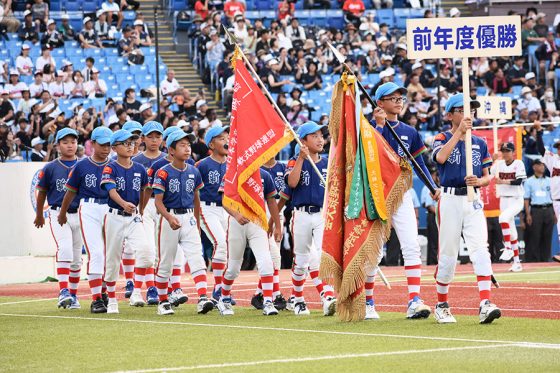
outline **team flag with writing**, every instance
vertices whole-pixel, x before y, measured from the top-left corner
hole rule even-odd
[[[266,161],[273,157],[284,147],[294,139],[291,132],[287,130],[285,124],[273,108],[256,83],[240,57],[240,53],[237,46],[232,62],[235,72],[235,78],[231,117],[231,123],[226,171],[223,184],[224,193],[223,202],[224,206],[240,213],[246,218],[268,231],[268,227],[262,183],[259,170]]]
[[[332,109],[329,124],[331,139],[330,163],[328,172],[325,211],[325,226],[322,245],[323,251],[320,271],[323,279],[334,286],[337,293],[337,310],[341,320],[350,321],[363,320],[365,315],[365,302],[364,285],[367,271],[377,265],[382,255],[382,248],[390,233],[390,217],[402,202],[403,195],[410,188],[412,181],[410,165],[396,154],[378,131],[372,127],[362,113],[359,95],[356,91],[355,78],[344,74],[341,80],[335,85],[332,98]]]

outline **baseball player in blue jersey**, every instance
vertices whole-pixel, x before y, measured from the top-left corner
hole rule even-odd
[[[123,245],[125,241],[135,250],[136,267],[143,268],[154,267],[155,253],[150,249],[142,221],[142,212],[139,207],[143,191],[148,184],[147,173],[143,166],[131,160],[136,136],[125,130],[118,130],[111,137],[111,146],[118,156],[117,160],[109,163],[103,170],[101,185],[109,194],[108,204],[109,208],[104,222],[105,256],[105,277],[108,293],[108,300],[107,313],[119,313],[115,290],[116,283],[118,279]],[[131,301],[139,295],[139,289],[131,295]],[[130,304],[141,306],[145,305],[143,301],[138,304]]]
[[[79,282],[82,262],[82,241],[78,216],[78,210],[79,200],[73,200],[67,212],[68,216],[68,223],[61,226],[57,220],[64,196],[65,187],[70,171],[77,161],[76,155],[78,134],[74,129],[65,128],[57,132],[55,139],[60,154],[59,158],[48,163],[39,174],[39,181],[36,188],[38,192],[37,201],[36,217],[34,223],[37,228],[43,227],[45,223],[43,209],[46,199],[50,207],[48,213],[51,232],[57,246],[56,259],[56,268],[59,287],[58,307],[74,309],[79,309],[80,305],[77,296],[77,290]]]
[[[391,218],[391,223],[397,234],[401,247],[408,287],[408,304],[406,317],[412,319],[427,318],[431,312],[430,307],[424,304],[420,296],[421,272],[421,253],[418,241],[418,226],[413,201],[414,190],[410,189],[405,194],[401,205]],[[391,126],[408,149],[428,178],[430,183],[436,187],[424,163],[422,154],[427,150],[419,134],[416,129],[398,120],[398,115],[402,112],[406,96],[407,90],[391,82],[380,85],[374,95],[378,106],[374,109],[375,126],[396,153],[402,158],[406,155],[388,129],[387,124]],[[366,300],[366,319],[378,318],[374,306],[373,296]],[[366,290],[373,289],[373,282],[377,267],[370,269],[366,281]],[[432,197],[437,200],[440,193],[439,191]]]
[[[140,146],[144,140],[142,136],[143,134],[143,126],[139,122],[130,120],[132,121],[126,121],[121,130],[125,130],[130,132],[134,135],[136,135],[134,142],[133,157],[139,155],[140,153],[140,149],[139,151]]]
[[[467,130],[472,128],[472,118],[464,117],[463,104],[463,93],[449,97],[445,109],[447,117],[452,122],[452,130],[437,134],[434,140],[432,158],[437,164],[441,185],[442,194],[437,207],[437,221],[439,228],[439,250],[438,263],[435,276],[437,284],[438,303],[434,312],[437,323],[456,323],[455,319],[451,313],[448,301],[448,287],[454,276],[461,236],[464,238],[478,283],[480,299],[479,317],[480,323],[490,323],[501,316],[501,310],[490,302],[492,268],[487,239],[487,228],[479,188],[488,185],[491,177],[489,171],[492,161],[484,140],[476,136],[472,135],[472,155],[473,175],[467,175],[465,165],[465,145],[464,138]],[[473,202],[468,201],[467,186],[474,186],[476,196]],[[476,101],[471,101],[471,108],[475,109],[481,105]]]
[[[328,159],[318,154],[323,151],[324,141],[322,130],[325,126],[310,121],[303,124],[298,130],[298,136],[301,140],[303,145],[300,150],[299,155],[288,162],[286,173],[287,184],[291,189],[291,199],[294,209],[292,217],[291,227],[294,244],[294,261],[292,271],[292,276],[294,303],[294,314],[299,315],[309,315],[310,313],[303,296],[303,288],[308,270],[322,299],[324,316],[332,316],[336,311],[336,301],[332,287],[324,283],[319,277],[320,255],[322,248],[324,221],[322,214],[325,186],[314,170],[308,158],[310,156],[325,179],[328,165]]]
[[[102,172],[108,161],[108,156],[111,150],[110,141],[112,131],[105,127],[98,127],[92,131],[91,136],[93,144],[93,155],[78,161],[70,173],[65,187],[66,191],[58,216],[58,222],[62,226],[68,222],[67,214],[74,199],[77,198],[80,203],[78,212],[83,242],[88,254],[88,262],[87,267],[88,279],[93,301],[90,307],[91,313],[106,313],[107,309],[102,297],[103,276],[105,267],[103,232],[103,223],[107,208],[108,192],[101,187]]]
[[[202,245],[200,235],[200,222],[199,218],[200,206],[199,190],[204,186],[200,173],[196,168],[185,161],[191,156],[191,144],[195,139],[194,135],[179,131],[175,131],[169,135],[166,141],[170,152],[173,156],[173,162],[157,170],[152,187],[155,194],[155,204],[158,211],[161,216],[159,225],[158,240],[159,260],[156,275],[156,285],[159,297],[158,314],[165,315],[174,313],[168,300],[167,288],[172,266],[178,250],[183,251],[199,296],[197,307],[198,314],[204,314],[214,309],[214,303],[207,298],[207,282],[206,267],[202,252]]]
[[[226,158],[228,154],[227,148],[229,127],[214,127],[207,130],[204,140],[207,145],[212,152],[210,156],[203,159],[195,164],[201,174],[205,187],[200,190],[201,210],[201,228],[212,243],[214,248],[212,258],[212,268],[215,284],[212,296],[215,301],[219,301],[221,291],[223,274],[227,263],[227,244],[226,240],[227,218],[227,214],[222,206],[222,196],[219,189],[226,170]]]

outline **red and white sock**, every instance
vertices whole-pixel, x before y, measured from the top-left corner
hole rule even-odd
[[[273,297],[277,297],[277,296],[281,295],[280,288],[279,274],[279,270],[277,269],[274,270],[273,281]]]
[[[107,292],[109,300],[113,300],[116,301],[116,281],[114,281],[108,282],[110,281],[106,282],[107,286]]]
[[[171,287],[171,291],[182,288],[181,287],[181,272],[182,266],[174,266],[172,270],[172,273],[170,282]]]
[[[195,272],[191,273],[198,295],[199,298],[208,296],[207,295],[207,277],[206,270],[203,269]]]
[[[134,254],[124,253],[122,255],[122,261],[124,274],[127,281],[132,281],[134,276],[134,272],[135,262]]]
[[[57,276],[59,284],[59,290],[66,289],[68,289],[69,285],[70,266],[71,262],[63,262],[57,261],[56,264]]]
[[[134,288],[139,290],[142,289],[142,286],[146,279],[146,275],[148,268],[143,268],[135,267],[134,272]]]
[[[366,302],[374,302],[374,294],[375,276],[367,276],[366,279],[364,286],[365,288],[365,292]]]
[[[257,287],[255,291],[255,295],[262,294],[263,290],[262,292],[262,281],[259,277],[259,283],[258,281]]]
[[[314,271],[310,271],[309,273],[319,294],[324,297],[334,297],[334,293],[333,288],[325,283],[319,276],[319,272],[320,271],[316,270]]]
[[[147,289],[148,288],[155,286],[154,283],[154,279],[155,271],[153,267],[149,267],[151,268],[147,268],[145,279]]]
[[[168,295],[167,291],[168,283],[168,278],[164,278],[159,276],[155,276],[155,285],[157,289],[158,297],[160,302],[163,302],[168,301]]]
[[[100,274],[89,274],[88,277],[88,281],[92,296],[92,299],[95,300],[98,298],[101,298],[102,288],[102,275]]]
[[[107,287],[106,282],[104,278],[102,278],[102,293],[107,293]]]
[[[301,273],[299,272],[297,267],[292,268],[292,276],[293,292],[292,294],[295,298],[295,302],[300,302],[304,300],[303,296],[303,292],[306,276],[305,272]]]
[[[409,296],[409,300],[411,300],[415,297],[419,297],[420,293],[421,275],[421,265],[419,264],[417,265],[405,266],[405,273],[407,280],[408,290]]]
[[[273,288],[273,283],[274,279],[272,278],[275,276],[261,276],[260,279],[262,286],[262,287],[264,302],[272,302]]]
[[[481,306],[486,300],[490,300],[491,290],[491,276],[477,276],[477,280],[478,284]]]
[[[436,281],[436,287],[438,300],[438,304],[443,303],[448,301],[448,296],[449,284],[447,284],[441,283]]]
[[[506,249],[511,249],[512,246],[510,232],[510,227],[509,223],[505,222],[501,222],[500,224],[502,231],[503,238],[504,244]]]
[[[234,281],[232,278],[231,280],[226,278],[226,276],[225,275],[222,279],[222,297],[226,297],[226,298],[230,297],[231,293],[231,289],[234,282]]]
[[[70,271],[69,280],[69,288],[70,292],[72,295],[76,295],[77,293],[79,282],[80,281],[81,269],[77,269],[79,270],[72,270]]]
[[[514,263],[520,263],[519,252],[518,244],[518,240],[517,239],[511,241],[511,247],[513,251],[514,255],[513,259],[514,261]]]
[[[213,260],[212,263],[212,268],[214,280],[215,285],[214,288],[215,291],[219,290],[222,286],[222,281],[224,273],[226,267],[226,263],[219,261]]]

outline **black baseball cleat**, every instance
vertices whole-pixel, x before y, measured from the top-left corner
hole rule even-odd
[[[276,296],[273,302],[274,304],[274,306],[278,311],[285,310],[287,306],[287,302],[285,298],[281,295],[283,294],[280,294]]]
[[[106,308],[108,304],[109,299],[107,293],[102,293],[102,300],[105,306]]]
[[[262,310],[264,306],[264,298],[262,293],[260,293],[254,295],[251,300],[251,304],[254,308],[258,310]]]
[[[100,313],[107,313],[107,308],[105,304],[102,299],[103,298],[98,297],[96,300],[91,303],[90,309],[91,313],[97,314]]]

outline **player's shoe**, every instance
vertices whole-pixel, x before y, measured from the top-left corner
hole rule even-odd
[[[274,302],[268,301],[263,304],[263,315],[267,316],[274,315],[278,315],[278,311],[275,307],[273,303]]]
[[[516,263],[514,262],[510,268],[509,271],[512,272],[521,272],[523,270],[522,266],[520,262]]]
[[[130,297],[130,301],[129,302],[130,306],[139,307],[143,307],[146,303],[143,298],[141,294],[140,289],[135,289]]]
[[[199,300],[197,304],[197,313],[200,314],[205,314],[211,311],[214,307],[214,303],[205,296],[199,298]]]
[[[423,300],[416,296],[412,299],[414,300],[409,301],[406,318],[411,319],[415,319],[428,318],[431,312],[430,307],[424,304]]]
[[[286,310],[290,311],[294,311],[295,301],[295,297],[293,296],[291,296],[288,301],[286,305]]]
[[[134,285],[133,281],[129,280],[128,280],[125,287],[125,297],[126,299],[130,298],[132,294],[134,289]]]
[[[435,307],[434,314],[436,321],[441,324],[452,323],[456,323],[456,319],[454,317],[451,313],[450,308],[447,302],[444,302],[439,304]]]
[[[229,316],[234,315],[234,312],[232,307],[231,298],[227,297],[229,298],[221,298],[219,302],[218,303],[218,311],[219,309],[221,315],[224,316]]]
[[[285,310],[287,307],[287,303],[286,299],[281,295],[283,294],[278,294],[273,301],[274,305],[274,306],[278,311]]]
[[[57,307],[66,309],[67,308],[71,305],[72,301],[72,297],[68,289],[64,288],[60,290],[59,294]]]
[[[108,304],[107,309],[107,313],[110,314],[117,314],[119,313],[118,304],[115,299],[115,301],[114,302],[110,301]]]
[[[559,262],[560,264],[560,255],[555,255],[552,257],[553,261]]]
[[[72,294],[72,301],[69,307],[69,309],[80,309],[81,307],[81,306],[78,300],[77,295]]]
[[[479,315],[480,323],[483,324],[488,324],[501,317],[501,310],[494,304],[493,304],[488,300],[480,307],[479,311]]]
[[[509,261],[514,257],[514,253],[512,249],[504,248],[503,250],[502,248],[502,253],[500,257],[499,256],[499,260],[507,262]]]
[[[310,312],[305,302],[303,301],[295,303],[294,308],[294,314],[297,315],[310,315]]]
[[[232,293],[230,293],[230,297],[229,295],[230,301],[232,306],[235,306],[236,304],[236,300],[234,298]]]
[[[174,314],[174,312],[172,308],[170,303],[167,301],[162,301],[164,302],[159,302],[157,309],[157,314],[160,315],[170,315]]]
[[[95,314],[100,313],[105,313],[107,312],[107,308],[101,297],[98,297],[97,299],[92,302],[90,308],[90,312]]]
[[[375,307],[374,302],[370,300],[371,301],[366,301],[366,314],[364,319],[367,320],[375,320],[380,318],[379,314],[376,311]]]
[[[155,286],[152,286],[148,288],[147,293],[147,304],[150,305],[158,305],[159,301],[157,290]]]
[[[183,293],[182,289],[179,288],[172,291],[169,296],[169,301],[173,306],[177,307],[182,304],[186,303],[188,301],[188,297],[187,295]]]
[[[264,298],[262,293],[258,293],[260,294],[254,294],[251,300],[251,304],[255,309],[259,310],[263,310],[264,306]]]
[[[102,300],[105,306],[106,308],[108,304],[109,299],[107,293],[102,293]]]
[[[336,298],[332,297],[333,296],[328,296],[323,299],[322,303],[324,316],[332,316],[335,314],[336,310]]]

